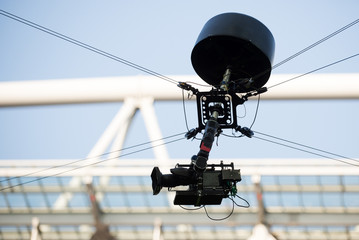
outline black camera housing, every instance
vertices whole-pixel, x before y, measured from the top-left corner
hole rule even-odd
[[[219,164],[215,164],[207,165],[206,170],[200,174],[190,170],[193,165],[181,165],[177,164],[176,168],[171,169],[172,174],[162,175],[158,168],[156,166],[152,173],[153,193],[157,195],[162,187],[167,187],[171,190],[177,191],[174,200],[174,205],[192,205],[196,206],[207,205],[220,205],[223,198],[227,198],[230,195],[235,195],[237,191],[236,186],[237,182],[241,181],[240,169],[234,169],[233,163],[229,164],[223,164],[222,162]],[[176,190],[172,188],[181,185],[189,186],[187,190]],[[187,173],[179,175],[177,169],[180,169],[183,173],[185,169]],[[188,172],[195,174],[190,176]]]

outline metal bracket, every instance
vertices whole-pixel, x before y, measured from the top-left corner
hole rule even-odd
[[[205,128],[206,123],[210,118],[214,110],[214,106],[220,104],[222,110],[219,113],[217,120],[220,128],[237,128],[237,116],[236,109],[237,105],[244,103],[244,100],[239,97],[234,93],[232,93],[225,91],[211,91],[209,92],[199,92],[196,94],[197,104],[198,124],[198,128],[201,130]]]

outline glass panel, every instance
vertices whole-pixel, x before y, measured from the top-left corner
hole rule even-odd
[[[277,177],[275,176],[262,176],[261,179],[261,184],[265,186],[266,185],[277,185],[278,183]]]
[[[146,193],[146,199],[148,199],[148,205],[151,207],[156,207],[169,206],[169,202],[166,194],[161,194],[154,196],[153,197],[152,193]]]
[[[323,185],[338,185],[342,184],[340,182],[340,177],[338,176],[320,176],[320,183]]]
[[[48,177],[44,179],[41,179],[41,181],[42,185],[46,185],[57,186],[59,185],[59,177]]]
[[[298,193],[290,192],[283,192],[281,195],[283,206],[286,207],[300,206],[300,195]]]
[[[320,197],[320,193],[314,192],[304,192],[306,193],[302,193],[302,196],[303,206],[308,207],[318,207],[322,205],[322,202]]]
[[[86,207],[90,206],[90,202],[88,198],[89,198],[87,194],[81,193],[75,193],[69,203],[69,205],[71,208],[80,207]]]
[[[264,204],[266,207],[277,206],[281,206],[280,195],[280,193],[276,192],[265,192],[263,195]]]
[[[14,183],[17,180],[18,180],[18,184],[23,184],[27,186],[35,186],[39,185],[38,181],[39,177],[21,177],[17,179],[16,179],[12,179],[14,180],[10,182]]]
[[[322,195],[323,201],[323,205],[326,207],[342,206],[341,193],[323,193]]]
[[[121,193],[107,193],[105,194],[106,200],[111,207],[122,207],[127,206],[127,200],[125,198],[125,194]]]
[[[33,208],[47,207],[46,206],[46,202],[44,197],[43,194],[37,193],[31,193],[26,195],[29,201],[30,206]]]
[[[319,184],[318,179],[318,177],[316,176],[299,176],[299,183],[302,185],[317,185]]]
[[[49,201],[50,207],[53,207],[56,201],[60,195],[60,193],[45,193],[46,195],[47,200]]]
[[[345,185],[359,185],[359,176],[342,176],[344,186]]]
[[[121,179],[123,184],[127,186],[130,185],[141,185],[141,181],[140,177],[136,176],[122,176]]]
[[[132,207],[143,207],[149,205],[146,202],[145,198],[145,194],[141,193],[129,193],[131,194],[127,194],[127,198],[129,202],[129,206]],[[155,199],[157,202],[157,198]],[[154,196],[156,197],[158,196]]]
[[[7,196],[9,203],[12,208],[17,207],[26,207],[26,203],[25,201],[24,194],[18,193],[8,193]]]
[[[296,177],[294,176],[278,176],[278,183],[281,185],[295,185],[297,184]]]
[[[6,200],[5,199],[5,195],[4,194],[0,194],[0,208],[7,208]]]
[[[349,207],[359,207],[359,193],[357,192],[347,192],[343,193],[343,196],[344,206]]]

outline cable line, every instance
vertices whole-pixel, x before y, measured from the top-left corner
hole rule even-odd
[[[85,43],[72,38],[62,34],[40,25],[20,17],[0,9],[0,14],[7,17],[24,24],[41,31],[71,43],[86,49],[101,55],[131,67],[169,82],[177,85],[178,81],[154,71],[119,57],[99,49]]]
[[[128,147],[127,147],[117,150],[101,154],[97,156],[89,157],[77,160],[64,164],[54,166],[44,169],[26,174],[19,176],[8,178],[4,180],[0,180],[0,183],[6,181],[12,180],[24,177],[27,177],[35,174],[53,169],[54,169],[71,165],[77,163],[89,160],[94,159],[101,157],[118,152],[124,151],[130,149],[139,147],[145,145],[153,143],[167,139],[175,137],[181,135],[185,134],[185,132],[177,134],[176,134],[152,141],[150,141],[138,144]],[[120,157],[123,155],[119,156]]]
[[[273,140],[271,140],[254,135],[253,137],[261,140],[273,143],[279,145],[294,149],[300,151],[304,152],[318,156],[325,158],[326,158],[340,162],[350,165],[354,166],[359,167],[359,164],[357,164],[346,161],[336,158],[334,158],[338,157],[359,163],[359,160],[358,160],[341,155],[330,152],[299,143],[287,140],[267,134],[256,131],[253,131],[254,133],[262,135],[266,137],[267,137],[282,141],[290,144],[300,146],[298,147],[292,146],[287,144],[278,142]],[[309,149],[309,151],[299,147],[303,147]],[[317,153],[310,150],[316,151],[321,153]],[[329,155],[336,156],[332,157],[327,155]]]
[[[356,19],[356,20],[348,24],[334,32],[321,39],[305,48],[289,57],[276,64],[271,68],[274,69],[280,66],[298,56],[304,53],[322,43],[333,37],[338,34],[351,27],[358,23],[359,23],[359,19]]]
[[[258,94],[257,103],[256,109],[253,121],[249,128],[249,129],[253,129],[252,128],[257,118],[259,108],[260,100],[260,94]]]
[[[119,156],[106,159],[97,161],[96,162],[80,166],[67,170],[59,172],[55,174],[50,175],[37,178],[38,179],[31,180],[21,183],[3,188],[0,189],[0,192],[9,189],[19,186],[38,181],[48,178],[60,175],[68,172],[87,167],[92,166],[114,159],[120,158],[137,153],[151,149],[171,143],[179,141],[185,139],[182,137],[180,138],[163,143],[144,148],[127,153]],[[138,147],[144,145],[165,139],[174,137],[180,135],[184,134],[185,133],[181,133],[164,138],[160,139],[150,142],[139,144],[119,150],[99,155],[99,156],[88,158],[83,159],[72,162],[66,164],[55,166],[38,171],[27,174],[20,176],[9,178],[5,180],[0,181],[0,183],[6,181],[14,179],[18,179],[22,177],[26,177],[37,173],[43,172],[48,170],[62,167],[82,161],[83,161],[95,158],[109,154],[127,149]]]
[[[337,35],[338,34],[351,27],[358,23],[359,23],[359,19],[357,19],[352,22],[339,29],[323,38],[305,48],[294,54],[276,64],[271,68],[269,68],[261,73],[260,73],[253,77],[253,79],[256,79],[261,76],[269,72],[291,60],[304,53],[322,43]]]
[[[269,89],[280,85],[285,83],[299,78],[310,74],[318,71],[329,67],[345,61],[355,57],[359,56],[359,53],[357,53],[355,54],[350,56],[339,60],[334,62],[318,68],[305,73],[289,79],[273,85],[266,88],[268,88]]]

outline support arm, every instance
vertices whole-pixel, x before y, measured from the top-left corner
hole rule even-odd
[[[212,114],[211,118],[207,121],[204,134],[202,140],[200,144],[200,150],[197,155],[193,156],[192,158],[192,162],[194,165],[196,171],[203,172],[206,168],[209,155],[209,153],[211,150],[214,140],[219,128],[219,125],[217,121],[220,109],[220,105],[216,105]]]

